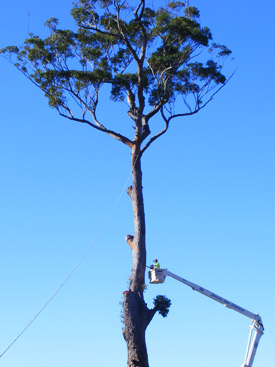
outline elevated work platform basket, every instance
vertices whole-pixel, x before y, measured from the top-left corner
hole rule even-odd
[[[159,284],[164,283],[166,277],[167,271],[167,269],[156,269],[156,268],[149,271],[149,278],[150,284]]]

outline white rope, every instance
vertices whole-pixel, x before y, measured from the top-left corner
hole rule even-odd
[[[105,221],[101,227],[88,248],[65,279],[56,290],[48,300],[32,319],[16,337],[2,353],[0,356],[0,358],[11,348],[22,335],[31,325],[36,319],[43,311],[53,299],[60,291],[83,261],[87,256],[94,244],[97,240],[107,225],[111,218],[116,208],[119,203],[128,183],[129,180],[131,176],[131,173],[130,173],[117,199]],[[137,156],[136,159],[138,158]]]

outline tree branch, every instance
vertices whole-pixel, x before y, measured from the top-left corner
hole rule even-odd
[[[152,308],[154,309],[148,309],[147,311],[146,326],[147,328],[148,326],[152,320],[155,315],[157,311],[157,307]]]
[[[134,12],[134,14],[136,18],[137,19],[141,20],[141,18],[144,12],[145,6],[145,1],[143,0],[141,0],[139,4]],[[141,12],[140,13],[138,17],[138,12],[141,6],[142,6]]]
[[[154,136],[148,142],[141,150],[141,156],[149,146],[157,139],[161,136],[168,130],[170,119],[167,119],[164,115],[163,110],[161,110],[162,116],[165,122],[165,128]]]
[[[147,113],[145,117],[146,117],[146,118],[148,122],[150,118],[151,119],[154,115],[158,113],[165,104],[167,102],[161,101],[157,106],[153,106],[155,107],[148,113]]]
[[[121,36],[120,36],[123,40],[124,41],[126,46],[133,57],[136,61],[138,64],[139,60],[139,59],[136,52],[133,48],[128,38],[125,34],[121,27],[120,20],[119,9],[117,9],[117,16],[116,20],[117,26]]]
[[[86,26],[81,24],[81,28],[95,31],[96,32],[106,35],[115,37],[123,39],[121,38],[123,37],[119,34],[114,33],[106,31],[104,31],[98,28],[99,27],[91,26]]]
[[[169,126],[171,120],[180,117],[191,116],[197,113],[211,102],[216,94],[226,85],[233,76],[234,75],[236,71],[234,71],[231,75],[226,81],[226,82],[221,85],[210,97],[204,104],[200,106],[197,103],[195,110],[189,112],[171,115],[169,118],[166,118],[163,111],[163,105],[156,111],[152,110],[150,118],[151,117],[155,114],[161,109],[161,113],[163,118],[165,122],[165,128],[150,139],[147,143],[141,150],[141,155],[145,152],[152,143],[164,134],[168,130]],[[148,116],[150,113],[146,115]]]
[[[69,117],[67,114],[61,112],[59,108],[57,108],[58,111],[61,116],[66,118],[70,120],[82,123],[87,124],[95,129],[105,133],[116,139],[120,141],[131,148],[132,148],[133,144],[133,142],[126,137],[116,132],[103,127],[103,125],[99,126],[98,126],[94,124],[90,121],[85,119],[80,119],[76,117],[73,116],[71,112]],[[68,107],[67,109],[66,106],[61,106],[64,108],[68,111]]]
[[[187,113],[177,114],[174,115],[169,117],[169,121],[170,121],[175,118],[180,117],[190,116],[195,114],[199,112],[200,110],[204,108],[212,101],[214,97],[221,89],[225,87],[225,86],[234,75],[236,71],[236,69],[225,82],[214,92],[204,104],[200,106],[199,107],[198,103],[194,111],[191,111]]]

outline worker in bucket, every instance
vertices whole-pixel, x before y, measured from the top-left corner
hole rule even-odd
[[[160,267],[159,263],[157,259],[154,259],[154,264],[155,262],[154,267],[155,269],[159,269]]]

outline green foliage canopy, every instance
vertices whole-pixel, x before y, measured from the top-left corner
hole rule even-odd
[[[143,151],[157,138],[167,130],[170,122],[173,118],[196,113],[208,103],[216,92],[226,83],[226,77],[221,73],[224,60],[231,52],[226,46],[212,43],[212,35],[209,28],[200,26],[198,9],[186,6],[183,2],[173,1],[164,7],[160,6],[156,9],[147,7],[145,0],[127,2],[119,0],[79,0],[73,7],[71,14],[76,24],[75,30],[58,30],[58,19],[50,18],[45,24],[49,30],[49,36],[44,39],[31,33],[22,47],[10,46],[1,50],[13,63],[24,74],[44,92],[49,101],[49,105],[54,108],[63,116],[72,120],[86,123],[99,130],[106,132],[129,146],[133,143],[131,139],[117,132],[109,130],[98,120],[96,112],[102,87],[107,85],[112,101],[127,101],[129,108],[128,114],[135,123],[135,135],[138,131],[139,142],[143,142],[150,134],[149,120],[160,111],[166,127],[144,144]],[[180,104],[181,112],[175,113],[176,101],[180,98],[185,102]]]

